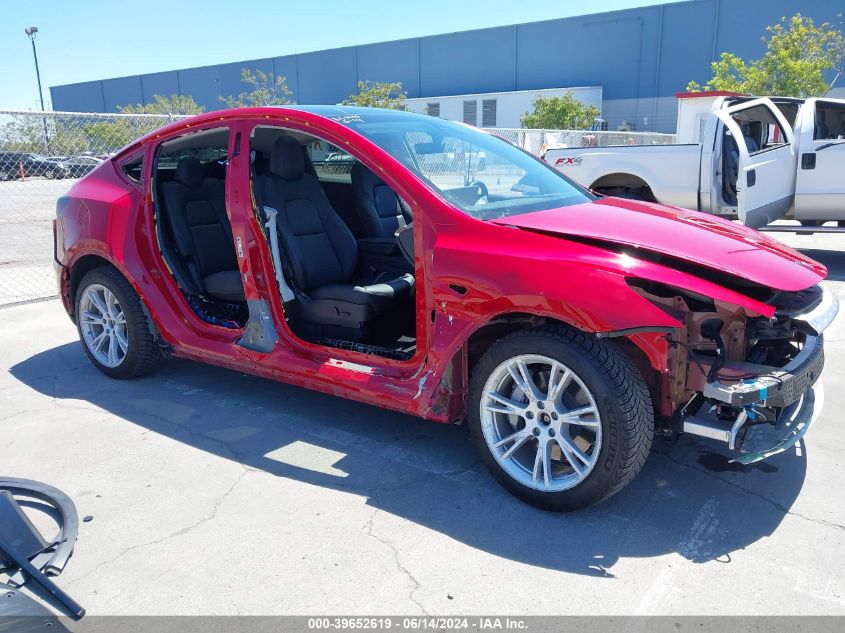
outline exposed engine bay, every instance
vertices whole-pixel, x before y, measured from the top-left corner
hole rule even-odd
[[[670,387],[672,400],[676,405],[673,415],[662,422],[666,433],[683,432],[723,441],[739,455],[733,461],[752,463],[788,448],[809,430],[810,421],[794,421],[795,410],[812,404],[809,399],[820,398],[819,389],[813,390],[824,364],[822,331],[830,324],[838,309],[838,299],[819,285],[797,292],[768,292],[763,288],[755,288],[757,297],[775,309],[771,319],[752,313],[744,308],[661,283],[632,279],[630,285],[634,290],[684,325],[668,335],[670,372],[673,377]]]

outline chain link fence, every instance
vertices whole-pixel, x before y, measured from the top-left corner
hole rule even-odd
[[[640,145],[669,144],[675,142],[675,134],[643,132],[575,130],[526,129],[502,128],[489,128],[488,131],[536,155],[542,155],[546,149],[557,148],[601,147],[625,145]]]
[[[74,182],[131,141],[180,117],[173,115],[139,115],[45,112],[0,110],[0,228],[3,238],[0,244],[0,306],[56,296],[57,292],[52,260],[52,223],[57,198],[65,194]],[[632,132],[559,131],[551,130],[493,129],[489,131],[538,155],[547,147],[602,146],[616,144],[647,144],[672,142],[673,135]]]
[[[53,243],[51,222],[55,215],[56,200],[67,192],[71,185],[129,142],[178,118],[174,116],[89,114],[0,110],[0,228],[3,238],[0,244],[0,306],[55,296],[57,291],[52,264]]]

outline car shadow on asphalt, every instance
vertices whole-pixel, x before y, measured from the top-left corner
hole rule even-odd
[[[660,438],[639,476],[617,496],[595,507],[569,514],[548,513],[523,504],[500,488],[478,460],[463,426],[440,425],[393,412],[222,369],[181,360],[169,360],[153,375],[132,381],[109,380],[90,365],[77,342],[47,350],[12,367],[10,371],[21,382],[50,398],[84,400],[133,424],[207,452],[279,476],[363,496],[371,506],[439,532],[474,548],[521,563],[580,574],[611,577],[618,560],[676,553],[692,562],[730,562],[731,554],[774,532],[798,495],[805,477],[806,449],[791,450],[753,468],[730,464],[718,444],[685,437],[672,444]],[[302,461],[302,455],[315,455],[314,465]]]

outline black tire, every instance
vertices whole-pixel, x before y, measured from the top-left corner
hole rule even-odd
[[[616,187],[604,187],[600,188],[594,189],[595,192],[606,196],[632,200],[645,201],[653,201],[653,198],[648,194],[648,190],[644,188]]]
[[[139,297],[133,288],[120,272],[109,266],[94,269],[85,274],[77,288],[75,300],[75,311],[77,328],[81,344],[86,354],[96,368],[112,378],[125,379],[135,378],[152,372],[162,359],[161,351],[151,331]],[[93,284],[102,285],[114,294],[124,314],[126,322],[126,337],[128,345],[125,356],[118,366],[112,367],[103,364],[92,354],[85,342],[81,324],[80,304],[86,288]]]
[[[468,420],[471,437],[484,463],[496,479],[509,491],[522,500],[534,506],[551,511],[570,511],[599,503],[624,488],[641,469],[651,449],[654,431],[653,405],[648,387],[635,364],[612,343],[598,340],[571,328],[554,325],[512,333],[492,345],[473,369],[470,383]],[[481,412],[482,392],[487,379],[496,368],[509,359],[523,354],[537,354],[557,360],[577,375],[592,393],[600,415],[602,439],[597,461],[587,476],[571,489],[554,492],[542,491],[530,488],[508,474],[493,455],[482,430]]]
[[[614,196],[623,199],[635,200],[642,201],[647,201],[648,198],[643,189],[633,189],[620,192]]]

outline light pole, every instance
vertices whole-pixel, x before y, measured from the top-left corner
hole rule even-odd
[[[25,29],[25,32],[31,41],[34,60],[39,93],[41,112],[45,111],[38,61],[35,42],[35,37],[38,32],[38,28],[34,26],[31,26]],[[43,117],[43,123],[46,149],[49,154],[49,137],[47,128],[46,117]]]

